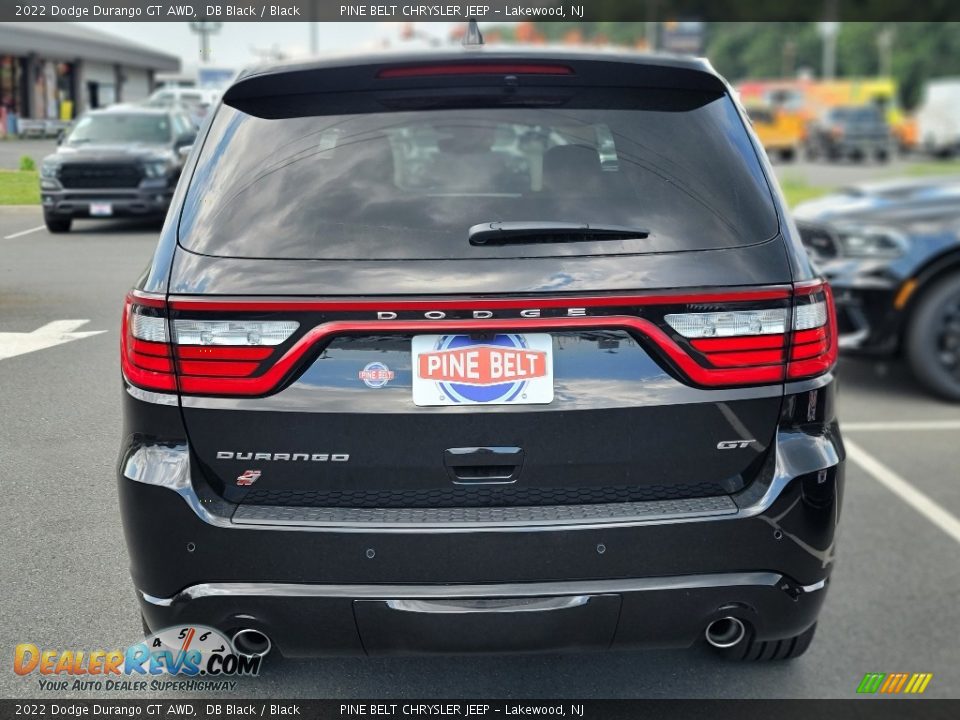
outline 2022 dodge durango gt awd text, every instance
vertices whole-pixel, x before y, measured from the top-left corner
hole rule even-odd
[[[278,650],[284,655],[493,652],[713,645],[730,657],[774,659],[799,656],[810,643],[832,569],[843,482],[843,449],[834,412],[836,329],[830,290],[813,273],[760,149],[726,84],[704,62],[657,57],[466,50],[419,56],[384,56],[276,67],[243,75],[226,93],[183,172],[154,259],[127,298],[122,335],[125,428],[119,466],[119,489],[133,578],[148,629],[195,623],[222,629],[250,654]]]

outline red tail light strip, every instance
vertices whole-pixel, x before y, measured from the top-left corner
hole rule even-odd
[[[178,358],[182,360],[214,360],[221,361],[236,360],[257,361],[265,359],[273,353],[273,347],[244,347],[222,346],[200,346],[178,345],[176,350]]]
[[[630,315],[571,316],[552,318],[402,320],[335,320],[312,328],[259,376],[251,377],[275,352],[271,347],[202,346],[175,346],[178,379],[168,369],[173,356],[167,344],[139,340],[127,334],[130,303],[155,308],[165,307],[162,299],[131,294],[123,320],[123,371],[130,383],[153,390],[175,390],[177,385],[186,394],[251,396],[275,393],[301,360],[318,343],[339,335],[371,333],[413,333],[595,329],[622,329],[649,340],[685,378],[697,385],[708,387],[769,384],[818,375],[829,370],[837,362],[836,319],[829,288],[821,282],[803,284],[794,291],[799,296],[823,294],[829,308],[827,326],[788,334],[692,339],[682,346],[651,320]],[[169,307],[179,311],[233,312],[336,311],[471,310],[590,307],[618,307],[670,304],[696,306],[789,299],[792,293],[788,287],[776,287],[696,294],[531,298],[497,298],[426,300],[342,300],[237,299],[185,297],[169,300]],[[690,346],[703,356],[699,362],[688,350]]]
[[[357,312],[435,310],[491,310],[500,309],[594,307],[619,307],[673,304],[707,304],[788,299],[791,291],[786,286],[762,289],[699,294],[657,294],[622,296],[499,298],[416,300],[392,300],[388,298],[376,300],[318,300],[260,299],[252,301],[247,298],[235,299],[171,298],[170,305],[174,310],[189,311],[278,312],[282,311]]]
[[[691,344],[695,349],[707,353],[782,348],[784,344],[784,335],[766,335],[760,336],[696,339],[691,340]]]
[[[656,325],[645,319],[626,316],[605,317],[516,319],[506,320],[393,321],[386,323],[379,321],[336,321],[323,324],[311,329],[264,374],[253,378],[199,378],[184,376],[180,378],[181,390],[186,393],[199,394],[260,395],[267,394],[277,387],[301,358],[316,344],[333,336],[357,333],[422,333],[487,330],[508,331],[559,330],[582,328],[605,328],[631,330],[652,340],[686,376],[695,383],[706,386],[773,383],[783,381],[784,365],[738,369],[711,369],[701,366]]]

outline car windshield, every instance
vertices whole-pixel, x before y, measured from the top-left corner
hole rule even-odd
[[[882,118],[879,109],[872,107],[863,107],[861,108],[843,108],[837,109],[832,112],[832,118],[834,121],[857,122],[861,123],[872,122],[880,122]]]
[[[738,246],[768,240],[778,232],[778,219],[756,153],[731,100],[724,95],[655,89],[632,104],[627,91],[616,99],[623,110],[603,107],[442,109],[274,119],[258,118],[225,106],[217,114],[191,185],[181,225],[181,242],[189,249],[211,255],[327,259],[423,259],[643,253]],[[534,242],[471,244],[468,237],[473,225],[496,223],[533,223],[548,230]],[[569,224],[642,229],[649,232],[600,239],[588,233],[573,243],[548,231]]]
[[[79,120],[65,141],[69,144],[105,144],[128,143],[163,144],[171,140],[171,123],[168,116],[163,114],[111,113],[105,114],[89,115]]]

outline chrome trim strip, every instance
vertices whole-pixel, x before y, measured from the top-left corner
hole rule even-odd
[[[179,400],[177,395],[173,394],[160,393],[146,390],[125,383],[125,388],[128,394],[138,400],[155,404],[169,406],[177,406]]]
[[[553,506],[378,509],[350,508],[313,508],[241,505],[232,516],[233,525],[240,527],[277,527],[319,529],[411,530],[440,529],[471,530],[520,528],[529,529],[580,526],[615,526],[685,520],[699,518],[715,518],[737,514],[738,508],[729,495],[676,500]]]
[[[168,489],[179,494],[198,517],[208,524],[225,528],[233,527],[229,518],[213,513],[206,505],[201,502],[192,485],[189,468],[189,451],[185,445],[166,446],[158,445],[142,445],[125,459],[123,474],[129,480]]]
[[[163,293],[154,293],[136,289],[129,292],[133,297],[151,300],[165,301],[167,296]],[[96,194],[93,190],[90,194]]]
[[[861,346],[869,335],[869,328],[865,328],[854,332],[845,334],[838,335],[838,347],[841,349],[855,349]]]
[[[146,602],[162,606],[210,597],[304,597],[389,600],[422,599],[508,598],[573,596],[656,591],[745,586],[776,587],[783,579],[783,575],[770,572],[743,572],[629,579],[464,585],[331,585],[296,583],[202,583],[187,588],[170,598],[158,599],[141,591],[141,595]]]
[[[412,599],[394,599],[383,601],[390,610],[423,614],[509,613],[528,612],[546,612],[585,606],[595,596],[587,595],[573,595],[571,596],[524,598],[507,598],[494,600],[484,599],[463,600],[459,599],[430,600]]]
[[[825,588],[827,583],[827,577],[817,582],[810,585],[800,587],[803,593],[810,593],[815,592],[821,590]]]

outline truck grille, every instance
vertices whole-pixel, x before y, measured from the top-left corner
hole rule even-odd
[[[142,173],[139,166],[130,164],[68,164],[60,167],[59,178],[64,188],[81,189],[120,188],[136,188],[141,181]]]

